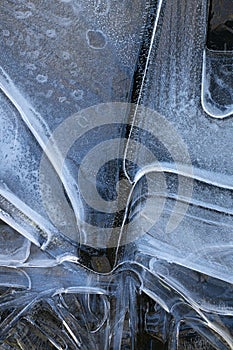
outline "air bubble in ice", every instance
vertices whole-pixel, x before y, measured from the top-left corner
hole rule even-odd
[[[70,59],[70,53],[66,51],[63,51],[62,53],[62,57],[65,61],[66,60]]]
[[[72,93],[72,96],[77,100],[81,100],[83,97],[83,90],[77,89],[78,90],[74,90]]]
[[[47,82],[48,78],[47,75],[38,74],[36,78],[36,79],[39,83],[43,83]]]
[[[60,96],[62,97],[59,97],[59,102],[62,103],[66,101],[68,99],[64,96]]]
[[[100,30],[88,30],[86,34],[88,44],[91,48],[96,49],[103,49],[106,45],[106,37],[102,31]]]

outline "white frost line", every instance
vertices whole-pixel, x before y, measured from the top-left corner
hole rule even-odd
[[[0,219],[10,226],[25,237],[26,238],[28,239],[37,246],[40,247],[40,243],[39,242],[38,237],[36,237],[28,231],[30,230],[25,229],[22,225],[18,224],[10,215],[1,209],[0,210]]]
[[[47,124],[45,124],[41,117],[39,113],[36,112],[32,106],[30,106],[28,102],[15,86],[10,78],[4,70],[0,66],[0,87],[4,93],[15,107],[20,114],[22,118],[35,137],[42,149],[45,149],[46,145],[46,142],[51,135]],[[38,134],[37,130],[41,129],[47,132],[46,136]],[[28,115],[32,117],[31,120],[28,117]],[[35,125],[33,125],[31,121],[34,121]]]
[[[6,188],[0,187],[0,195],[8,201],[12,205],[18,210],[24,214],[28,219],[36,224],[42,231],[46,233],[47,237],[47,241],[43,245],[43,247],[47,245],[51,240],[53,234],[57,232],[56,228],[52,227],[51,223],[47,222],[48,221],[34,211],[29,207],[9,190],[6,185],[2,185]],[[17,231],[22,233],[25,237],[32,241],[32,242],[38,246],[40,246],[39,241],[39,237],[37,234],[37,238],[29,232],[31,232],[32,228],[34,232],[36,228],[32,226],[30,230],[25,230],[22,226],[21,228],[17,222],[10,216],[8,222],[10,226],[14,225],[14,227]],[[24,219],[23,223],[29,225]],[[3,219],[5,221],[8,219],[4,216]]]
[[[163,0],[160,0],[157,6],[157,13],[154,25],[152,36],[151,40],[147,57],[145,68],[141,85],[138,98],[138,101],[140,101],[142,95],[143,87],[144,89],[144,84],[146,77],[148,67],[150,62],[150,58],[154,42],[154,40],[156,33],[158,23],[162,6]],[[138,102],[137,104],[133,121],[135,120],[135,115],[137,110]],[[134,122],[133,123],[134,125]]]
[[[131,137],[132,131],[132,127],[133,127],[135,123],[136,115],[140,99],[141,99],[142,94],[144,87],[144,83],[146,78],[148,67],[150,62],[151,54],[153,48],[154,40],[156,33],[157,28],[161,10],[163,2],[163,0],[159,0],[159,2],[157,6],[157,12],[155,21],[154,25],[151,39],[147,57],[146,63],[142,80],[138,97],[137,102],[136,108],[135,109],[133,118],[129,135],[127,143],[124,154],[124,160],[126,159],[126,156],[128,148],[129,141]],[[129,176],[126,170],[125,161],[123,162],[123,166],[125,175],[130,183],[131,183],[130,177]]]
[[[68,178],[69,173],[68,169],[64,166],[64,174],[66,175],[61,176],[60,172],[57,171],[56,160],[57,153],[54,158],[50,151],[48,155],[46,152],[47,148],[47,144],[49,139],[52,135],[50,130],[48,126],[44,121],[39,113],[34,110],[34,109],[19,91],[10,78],[6,72],[0,66],[0,88],[5,94],[15,107],[20,114],[23,120],[26,124],[45,153],[60,178],[69,197],[77,220],[77,225],[80,226],[79,223],[80,209],[73,195],[76,191],[75,184],[72,179],[69,175],[70,181],[65,180]]]
[[[207,170],[202,169],[198,169],[191,166],[180,164],[176,164],[165,162],[159,163],[153,163],[149,165],[142,168],[136,175],[132,183],[138,182],[144,175],[155,172],[161,172],[170,173],[183,176],[194,180],[198,181],[224,189],[233,190],[233,176],[219,173],[213,173]]]

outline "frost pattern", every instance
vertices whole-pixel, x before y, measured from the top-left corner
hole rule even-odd
[[[5,350],[52,349],[146,349],[233,349],[232,326],[233,307],[232,302],[232,203],[232,122],[230,117],[232,113],[232,56],[206,54],[204,49],[207,8],[207,1],[113,1],[65,0],[48,2],[3,0],[0,5],[0,36],[2,51],[0,72],[1,160],[0,203],[0,347]]]

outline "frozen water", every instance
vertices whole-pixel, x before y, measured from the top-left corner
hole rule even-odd
[[[190,1],[93,0],[30,1],[2,0],[0,6],[0,38],[2,53],[0,60],[0,136],[1,154],[0,185],[0,349],[88,349],[143,349],[233,349],[232,260],[233,239],[232,116],[233,110],[232,51],[215,52],[205,46],[208,9],[206,0]]]

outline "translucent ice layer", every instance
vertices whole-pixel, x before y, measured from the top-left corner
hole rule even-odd
[[[114,350],[187,349],[233,349],[232,253],[233,241],[233,176],[232,145],[233,81],[231,41],[232,1],[225,0],[223,12],[216,1],[146,0],[54,0],[48,1],[2,0],[0,6],[0,40],[1,44],[0,69],[0,142],[1,148],[0,189],[0,347],[5,350],[86,349]],[[219,45],[219,23],[215,22],[219,13],[224,17],[221,43]]]

